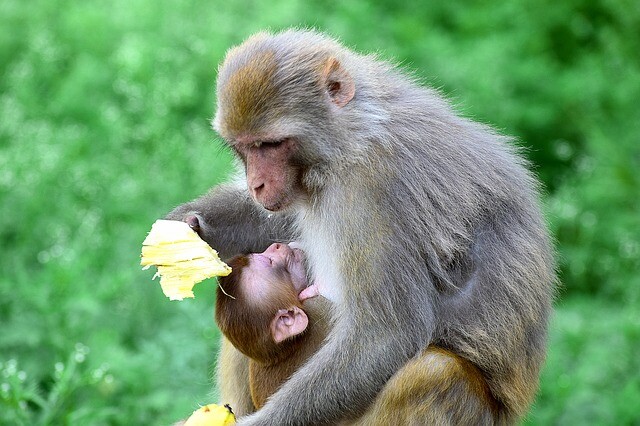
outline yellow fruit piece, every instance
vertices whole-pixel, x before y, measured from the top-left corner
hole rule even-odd
[[[235,424],[235,416],[228,405],[223,406],[215,404],[209,404],[198,409],[190,416],[184,424],[184,426],[222,426]]]
[[[143,243],[140,263],[145,270],[152,266],[157,266],[158,271],[153,277],[160,276],[160,283],[163,293],[172,300],[180,300],[194,297],[192,289],[195,284],[207,278],[215,276],[225,276],[231,274],[231,268],[220,260],[217,253],[192,230],[186,222],[165,220],[158,220],[152,226],[151,230]]]

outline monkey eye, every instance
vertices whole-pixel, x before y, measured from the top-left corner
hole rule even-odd
[[[279,140],[275,140],[255,141],[252,145],[256,148],[262,148],[260,147],[267,148],[276,147],[282,144],[286,139],[281,139]]]

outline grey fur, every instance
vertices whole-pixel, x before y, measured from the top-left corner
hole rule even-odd
[[[289,241],[292,237],[292,218],[285,216],[275,216],[270,214],[253,202],[246,190],[246,186],[237,183],[220,185],[196,200],[180,205],[170,212],[165,218],[172,220],[182,220],[186,217],[194,214],[200,217],[200,227],[199,236],[217,250],[221,258],[227,259],[238,253],[262,252],[274,241]]]
[[[308,255],[313,274],[340,288],[335,327],[323,348],[280,389],[260,412],[244,418],[238,424],[305,425],[334,424],[341,418],[355,418],[364,411],[391,375],[430,342],[448,348],[476,364],[485,374],[496,399],[504,406],[504,421],[511,423],[525,414],[534,396],[541,366],[545,357],[548,320],[551,312],[555,278],[552,246],[539,206],[538,184],[510,140],[488,127],[459,116],[436,91],[421,86],[393,66],[372,57],[353,53],[329,38],[313,31],[290,31],[251,38],[220,67],[218,90],[245,62],[259,53],[273,50],[277,63],[278,99],[264,99],[265,105],[278,105],[277,112],[266,109],[257,126],[286,133],[298,140],[308,165],[303,179],[313,196],[288,211],[270,217],[250,199],[245,188],[219,187],[208,195],[174,211],[169,217],[178,219],[187,211],[201,211],[216,228],[205,236],[208,242],[227,256],[235,252],[261,251],[271,240],[299,239]],[[336,57],[356,82],[355,98],[342,109],[321,101],[324,95],[312,68],[328,57]],[[223,122],[233,108],[220,97],[215,125],[225,137]]]

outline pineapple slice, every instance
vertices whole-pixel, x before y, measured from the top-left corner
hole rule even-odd
[[[193,412],[193,414],[188,418],[184,424],[184,426],[226,426],[235,424],[235,417],[231,409],[227,404],[223,406],[215,404],[209,404]]]
[[[153,265],[158,269],[153,278],[160,275],[160,284],[163,292],[171,300],[180,300],[194,297],[192,289],[195,284],[207,278],[215,276],[225,276],[231,274],[231,268],[219,259],[217,252],[205,242],[184,222],[167,220],[158,220],[152,226],[151,230],[143,243],[140,264],[146,269]]]

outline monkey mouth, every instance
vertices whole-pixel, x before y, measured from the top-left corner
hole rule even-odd
[[[315,297],[319,295],[318,286],[310,282],[308,276],[306,266],[306,254],[298,242],[293,241],[287,244],[288,248],[286,263],[286,267],[289,273],[290,273],[291,281],[298,295],[298,297],[301,302],[307,299]]]
[[[290,274],[293,285],[297,292],[300,292],[309,286],[309,282],[307,278],[306,265],[306,256],[303,250],[295,243],[290,243],[289,246],[290,250],[287,256],[287,268]]]
[[[285,201],[280,198],[275,200],[262,197],[254,196],[254,200],[258,203],[265,209],[271,212],[275,212],[279,211],[285,207]]]
[[[277,197],[266,197],[254,196],[254,200],[258,203],[265,209],[271,212],[277,212],[285,210],[291,206],[294,202],[295,198],[293,194],[288,193]]]
[[[271,212],[276,212],[280,210],[280,206],[279,204],[275,204],[271,205],[262,204],[263,208]]]

